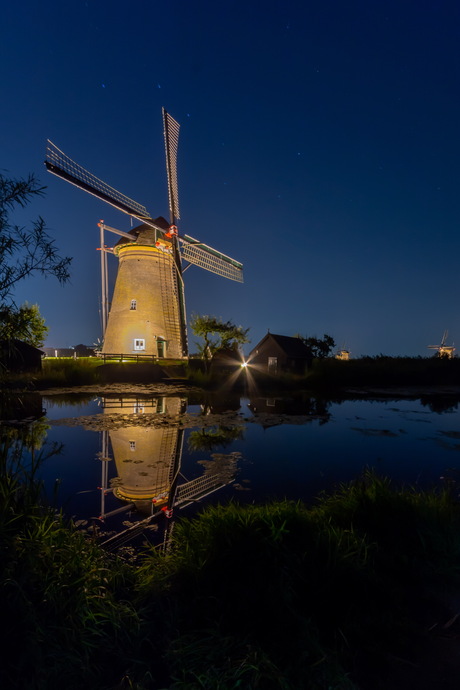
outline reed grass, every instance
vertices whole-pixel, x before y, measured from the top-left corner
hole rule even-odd
[[[400,488],[369,470],[354,482],[320,496],[314,505],[283,501],[262,505],[207,507],[192,520],[177,520],[170,549],[166,553],[147,548],[133,564],[104,553],[93,539],[82,534],[45,500],[39,477],[40,465],[60,447],[32,451],[30,441],[4,434],[0,449],[0,573],[2,614],[9,625],[0,672],[1,687],[24,687],[44,690],[51,687],[150,690],[296,690],[300,688],[350,690],[384,687],[389,655],[410,657],[414,639],[413,613],[419,604],[460,583],[460,508],[452,491],[420,492],[411,488]]]
[[[61,386],[90,385],[98,382],[98,368],[104,362],[97,358],[57,358],[57,359],[44,359],[41,373],[37,374],[35,381],[38,388]]]
[[[316,511],[322,520],[326,519],[343,528],[351,527],[369,541],[379,545],[380,566],[390,571],[401,581],[405,580],[413,587],[425,587],[430,583],[447,585],[458,581],[460,574],[460,540],[456,531],[459,525],[459,506],[447,487],[441,490],[423,491],[417,487],[398,487],[387,477],[380,477],[371,469],[366,469],[361,476],[352,482],[341,486],[331,494],[322,494]]]
[[[314,360],[312,368],[307,372],[306,380],[310,386],[320,385],[329,388],[334,388],[348,386],[369,386],[438,385],[460,385],[460,358],[451,359],[436,357],[392,357],[381,355],[375,357],[364,356],[347,361],[342,361],[332,358]]]
[[[243,372],[236,378],[223,371],[206,372],[201,361],[192,359],[186,364],[180,360],[160,360],[156,362],[174,378],[180,378],[191,385],[214,391],[224,385],[230,385],[234,390],[249,389],[267,392],[288,391],[292,390],[337,391],[349,387],[382,386],[386,387],[411,386],[460,385],[460,358],[449,359],[436,357],[389,357],[381,355],[374,357],[362,357],[346,361],[329,358],[315,360],[304,374],[281,372],[275,376],[251,369],[251,377],[247,379]],[[3,388],[29,389],[62,386],[92,385],[100,382],[99,367],[112,361],[93,357],[89,358],[46,358],[43,362],[42,371],[34,374],[7,372],[3,370],[0,374]],[[134,375],[139,372],[132,361],[129,365]],[[113,360],[112,364],[119,364],[119,360]],[[128,365],[122,371],[128,372]]]
[[[162,591],[163,615],[171,642],[167,655],[178,688],[219,687],[213,678],[229,679],[222,687],[351,688],[364,676],[368,687],[383,687],[390,656],[411,657],[414,641],[423,634],[412,625],[416,607],[441,591],[459,584],[460,508],[448,492],[421,492],[394,488],[389,481],[368,471],[358,482],[340,488],[331,496],[323,495],[316,506],[308,507],[300,503],[280,502],[262,506],[211,506],[192,521],[183,520],[176,525],[174,549],[165,559],[152,554],[139,570],[142,596]],[[241,675],[232,687],[230,678],[237,670]],[[250,660],[256,658],[262,662],[253,668]],[[269,666],[269,681],[263,675]]]
[[[0,445],[0,524],[1,562],[0,571],[2,620],[8,625],[2,644],[1,687],[30,687],[38,690],[54,687],[65,687],[71,690],[83,687],[103,687],[106,680],[113,683],[123,672],[132,647],[131,641],[139,629],[138,615],[124,595],[132,578],[131,571],[118,562],[109,563],[96,544],[85,538],[51,506],[47,505],[38,475],[40,466],[51,455],[59,451],[57,447],[45,448],[38,453],[30,453],[19,440],[12,444],[9,438]],[[123,659],[120,664],[119,647],[124,647]]]

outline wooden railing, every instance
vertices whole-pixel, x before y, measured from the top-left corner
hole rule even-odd
[[[147,362],[157,362],[158,360],[157,355],[140,354],[106,353],[98,353],[97,357],[101,359],[105,362],[108,360],[115,360],[120,362],[124,361]]]

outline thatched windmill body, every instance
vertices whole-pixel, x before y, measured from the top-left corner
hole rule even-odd
[[[231,280],[243,282],[242,264],[189,236],[179,234],[176,222],[180,218],[177,179],[177,156],[179,125],[163,108],[163,118],[169,200],[169,222],[160,216],[154,219],[144,206],[117,191],[73,161],[48,140],[46,167],[52,173],[142,222],[128,233],[106,225],[100,221],[103,353],[131,356],[146,355],[163,358],[184,358],[188,355],[183,274],[183,261],[193,264]],[[107,252],[113,252],[120,261],[110,311],[108,306]],[[121,236],[114,248],[105,246],[105,230]]]

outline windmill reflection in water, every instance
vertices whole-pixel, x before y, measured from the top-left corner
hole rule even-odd
[[[124,530],[102,541],[101,545],[108,549],[113,550],[139,536],[147,526],[164,517],[167,522],[164,532],[164,540],[166,544],[170,532],[175,507],[184,508],[234,481],[236,470],[236,458],[231,454],[226,463],[210,463],[201,476],[188,480],[181,471],[184,436],[184,430],[181,426],[180,415],[186,411],[187,400],[179,396],[141,398],[133,396],[118,398],[103,397],[101,401],[104,415],[134,415],[133,420],[137,420],[140,415],[147,418],[142,424],[122,425],[102,431],[102,453],[101,512],[100,519],[104,522],[109,518],[122,512],[133,511],[146,515]],[[124,504],[106,513],[106,497],[110,492]],[[117,475],[109,482],[110,445],[115,462]],[[158,416],[165,414],[165,423],[158,426]]]

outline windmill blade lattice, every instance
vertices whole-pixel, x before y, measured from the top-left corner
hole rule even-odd
[[[180,219],[179,203],[178,196],[177,167],[177,158],[178,144],[180,125],[167,112],[163,107],[164,139],[165,143],[167,176],[168,184],[170,219],[172,225],[175,219]]]
[[[181,243],[181,254],[184,259],[191,263],[211,272],[231,280],[239,282],[243,282],[243,267],[240,263],[202,243],[186,235],[185,237],[178,236]]]
[[[74,161],[63,152],[51,141],[47,139],[47,155],[45,163],[48,171],[106,202],[118,209],[141,220],[152,220],[151,216],[145,207],[132,199],[121,193],[85,169]]]
[[[165,230],[156,224],[146,207],[118,191],[88,171],[69,157],[52,142],[47,140],[47,156],[45,162],[48,171],[129,215],[153,227],[161,233],[165,235]],[[181,254],[185,260],[206,270],[226,278],[239,282],[243,282],[242,264],[187,235],[183,236],[178,235],[181,246]],[[165,118],[164,122],[168,122],[168,134],[170,154],[170,164],[168,174],[168,185],[170,192],[170,212],[179,219],[179,213],[177,187],[177,161],[178,125],[164,110]],[[172,124],[177,124],[177,131]]]

